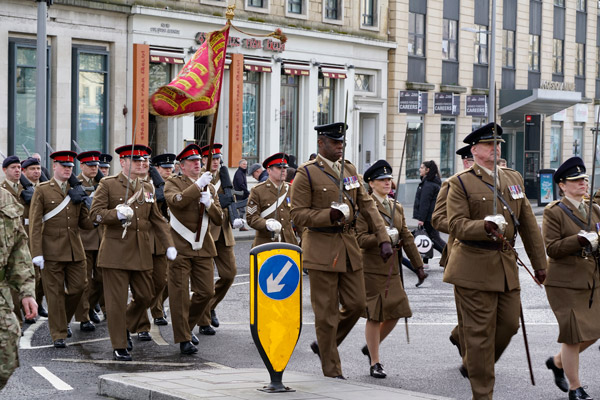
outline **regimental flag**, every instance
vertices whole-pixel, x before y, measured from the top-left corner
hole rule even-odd
[[[174,80],[168,84],[159,88],[150,98],[150,110],[153,114],[165,117],[174,117],[186,114],[193,114],[197,116],[205,116],[215,113],[220,96],[230,25],[229,21],[222,29],[209,33],[206,40],[197,50],[192,58],[188,61]]]

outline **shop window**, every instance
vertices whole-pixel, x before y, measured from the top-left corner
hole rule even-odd
[[[584,127],[583,123],[575,123],[573,130],[572,154],[572,156],[583,157],[583,139]]]
[[[423,127],[423,118],[419,116],[407,116],[406,153],[406,179],[419,179],[419,168],[422,162],[422,149]]]
[[[35,153],[35,149],[36,129],[35,131],[37,89],[36,91],[37,77],[36,42],[33,40],[9,39],[9,80],[8,87],[9,91],[8,112],[8,153],[16,155],[21,159],[27,158],[27,154],[23,148],[24,145],[30,153]],[[47,56],[47,92],[46,99],[47,107],[46,136],[45,140],[49,142],[50,110],[50,51],[48,47]]]
[[[361,28],[376,28],[378,24],[378,14],[377,16],[378,0],[361,0]]]
[[[108,98],[107,93],[109,76],[108,71],[108,52],[102,48],[73,47],[72,70],[72,139],[77,141],[80,147],[85,150],[92,150],[107,151],[108,137]]]
[[[471,126],[472,124],[471,132],[487,124],[487,118],[483,117],[473,117]]]
[[[171,80],[173,64],[167,63],[166,62],[156,63],[151,62],[149,70],[149,82],[148,86],[149,90],[149,96],[156,92],[160,87],[168,84]],[[166,149],[162,149],[158,147],[159,124],[159,120],[164,117],[157,116],[149,112],[148,129],[148,146],[154,151],[155,155],[162,153]],[[166,136],[166,132],[163,132],[162,136]]]
[[[319,73],[318,86],[318,109],[317,124],[319,125],[333,123],[334,122],[334,109],[335,79],[324,77],[322,73]]]
[[[561,163],[562,139],[562,124],[559,122],[553,122],[551,126],[550,155],[550,168],[558,168]]]
[[[440,136],[441,145],[440,150],[440,171],[442,178],[450,177],[454,174],[455,156],[455,140],[456,122],[455,118],[442,117]]]
[[[553,64],[552,62],[553,67],[552,72],[553,74],[562,75],[563,73],[563,59],[564,61],[563,52],[563,40],[557,39],[553,39]]]
[[[281,81],[280,114],[280,148],[279,150],[288,154],[298,156],[298,118],[299,106],[298,102],[299,96],[299,89],[300,77],[296,75],[281,74]]]
[[[243,102],[242,153],[242,158],[246,159],[250,165],[260,161],[259,156],[259,145],[260,139],[259,135],[260,129],[259,130],[260,81],[261,73],[250,71],[244,71]]]

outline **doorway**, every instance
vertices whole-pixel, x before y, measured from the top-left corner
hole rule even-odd
[[[365,172],[377,159],[376,144],[376,140],[379,114],[371,114],[361,113],[359,117],[359,163],[358,167],[361,174]]]

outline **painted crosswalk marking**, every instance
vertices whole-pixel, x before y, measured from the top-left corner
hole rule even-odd
[[[69,390],[73,390],[73,388],[65,382],[63,381],[47,369],[47,368],[39,366],[34,366],[33,369],[50,383],[58,390],[62,390],[65,391]]]

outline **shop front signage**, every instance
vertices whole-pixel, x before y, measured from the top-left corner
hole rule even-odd
[[[575,84],[572,82],[566,83],[568,82],[562,82],[552,81],[542,80],[540,83],[540,89],[552,90],[567,91],[574,91],[575,89]]]
[[[399,103],[398,109],[400,113],[417,114],[427,114],[428,110],[428,92],[412,91],[399,91]]]
[[[434,114],[451,115],[460,115],[460,95],[455,95],[451,93],[434,93]]]
[[[180,35],[180,30],[178,29],[173,29],[169,23],[161,23],[160,26],[154,27],[150,27],[150,32],[154,33],[163,34],[176,35]]]
[[[468,116],[483,117],[487,117],[488,112],[487,105],[487,97],[484,95],[467,95],[466,98],[466,103],[465,114]]]
[[[232,48],[242,47],[242,48],[255,50],[258,49],[280,53],[285,50],[285,44],[279,41],[273,40],[269,38],[263,39],[262,41],[254,38],[242,38],[233,36],[229,36],[227,47]],[[206,39],[206,32],[198,32],[195,36],[195,42],[200,46]]]

